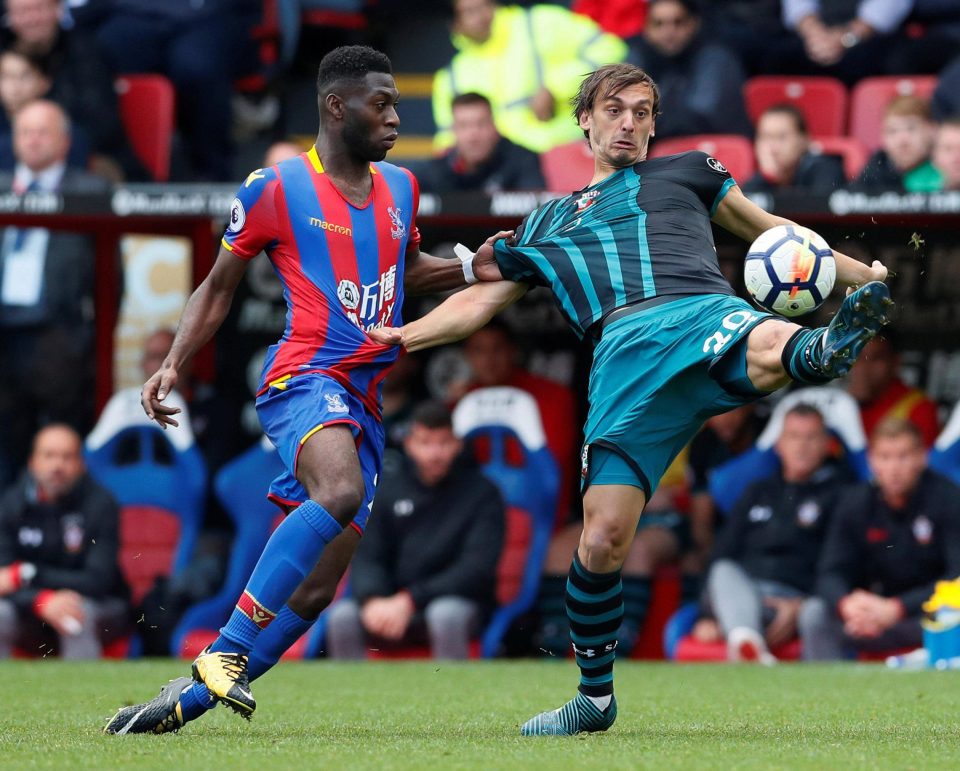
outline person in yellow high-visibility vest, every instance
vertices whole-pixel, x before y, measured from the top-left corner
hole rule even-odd
[[[590,19],[554,5],[536,5],[530,8],[499,6],[492,0],[454,0],[454,45],[459,51],[448,65],[436,73],[433,86],[433,113],[437,130],[435,145],[437,150],[447,149],[453,144],[451,102],[456,95],[468,92],[478,92],[490,99],[498,131],[511,141],[538,153],[582,138],[582,133],[570,116],[570,101],[583,74],[603,64],[623,61],[627,52],[626,44],[618,37],[605,33]]]

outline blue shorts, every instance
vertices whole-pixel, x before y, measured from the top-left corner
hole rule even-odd
[[[746,337],[759,322],[778,317],[757,310],[736,296],[700,295],[671,301],[618,319],[605,328],[595,350],[589,389],[589,407],[582,458],[582,489],[592,484],[627,484],[643,489],[648,499],[672,461],[708,418],[765,396],[751,385],[746,372]]]
[[[368,519],[382,465],[384,446],[384,431],[382,425],[359,400],[334,379],[318,373],[309,373],[291,378],[272,386],[256,399],[257,412],[264,432],[277,449],[286,470],[271,483],[268,499],[288,511],[305,501],[309,495],[295,477],[299,451],[308,438],[325,427],[342,424],[350,426],[356,441],[365,492],[364,501],[352,524],[362,534]]]

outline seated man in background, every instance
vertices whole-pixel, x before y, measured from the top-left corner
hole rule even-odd
[[[701,36],[701,17],[698,3],[693,0],[649,0],[646,24],[642,35],[628,41],[630,49],[627,60],[648,72],[657,82],[660,92],[660,113],[656,125],[656,137],[663,138],[704,133],[731,133],[750,135],[751,129],[742,94],[745,76],[740,60],[709,32]]]
[[[796,106],[786,103],[767,108],[758,119],[755,146],[758,172],[741,187],[746,193],[759,192],[772,193],[780,190],[791,189],[809,193],[826,195],[841,186],[845,181],[841,159],[835,156],[814,154],[810,150],[810,140],[804,115]]]
[[[831,513],[845,478],[836,466],[828,463],[829,435],[820,412],[812,405],[798,404],[787,412],[775,450],[782,466],[778,472],[749,486],[731,512],[718,538],[707,580],[709,605],[719,629],[706,620],[699,622],[694,633],[698,639],[726,638],[729,659],[776,663],[770,651],[797,636],[796,621],[803,597],[812,593],[819,554]]]
[[[869,439],[875,428],[884,418],[893,417],[907,419],[918,428],[926,448],[932,446],[939,432],[938,405],[919,389],[908,386],[900,376],[900,359],[898,342],[893,330],[888,328],[866,345],[860,357],[851,370],[846,384],[847,390],[858,402],[865,433]]]
[[[932,163],[941,176],[941,190],[948,191],[960,191],[960,116],[943,121],[937,131],[932,156]]]
[[[930,192],[939,189],[940,176],[930,162],[935,126],[931,118],[931,109],[928,101],[915,96],[902,96],[892,99],[885,109],[882,127],[882,147],[871,156],[861,173],[850,187],[867,192],[881,192],[887,190],[902,192]]]
[[[7,658],[15,645],[41,657],[56,649],[64,659],[89,659],[101,656],[102,644],[123,635],[129,627],[127,593],[118,565],[118,506],[108,492],[86,474],[79,435],[67,425],[55,424],[43,428],[34,439],[28,473],[0,499],[0,658]]]
[[[823,549],[818,571],[817,596],[805,601],[797,618],[805,660],[833,660],[843,658],[849,649],[873,653],[922,645],[921,605],[933,593],[935,581],[960,576],[960,490],[946,478],[927,468],[927,454],[919,428],[902,418],[887,418],[876,427],[870,439],[868,458],[875,480],[849,489],[838,500]]]
[[[481,94],[470,92],[455,97],[452,101],[452,128],[455,145],[442,155],[411,168],[417,177],[422,191],[436,193],[476,191],[491,193],[499,191],[542,190],[546,187],[538,155],[514,143],[500,135],[494,122],[490,101]]]
[[[94,372],[93,345],[94,266],[95,258],[94,241],[91,235],[9,226],[0,234],[0,370],[5,374],[0,383],[0,485],[11,481],[26,459],[30,443],[39,426],[49,422],[66,422],[85,434],[94,418],[93,386]],[[0,174],[0,191],[22,194],[27,192],[94,193],[110,189],[106,181],[79,169],[70,168],[67,163],[71,139],[69,120],[61,107],[51,101],[37,100],[23,107],[15,116],[13,141],[17,164],[14,174]]]
[[[329,655],[333,658],[363,659],[368,647],[415,645],[428,640],[435,659],[467,659],[470,639],[478,633],[483,619],[494,605],[497,567],[503,545],[505,526],[503,502],[496,488],[477,470],[467,467],[460,458],[463,443],[454,435],[450,413],[439,403],[425,402],[414,411],[409,433],[403,443],[405,457],[386,462],[368,527],[354,557],[350,577],[352,597],[331,607],[327,627]]]

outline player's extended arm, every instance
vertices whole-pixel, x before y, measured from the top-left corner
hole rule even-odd
[[[227,315],[236,289],[246,269],[248,262],[237,257],[223,246],[210,273],[191,295],[184,309],[171,349],[160,368],[145,384],[141,393],[141,403],[147,415],[165,429],[168,425],[179,426],[171,416],[180,412],[179,408],[165,406],[161,403],[177,384],[178,371],[187,360],[213,336]]]
[[[772,214],[759,207],[743,194],[738,186],[733,186],[721,201],[712,220],[725,229],[749,242],[753,241],[763,232],[778,225],[797,225],[793,221]],[[876,260],[869,266],[834,249],[837,271],[837,283],[849,286],[861,285],[875,280],[884,281],[887,276],[887,268],[880,262]]]
[[[445,291],[461,287],[470,282],[462,260],[436,257],[420,251],[417,249],[406,253],[404,289],[411,294],[425,294]],[[502,278],[493,255],[493,246],[497,240],[513,237],[514,231],[500,231],[488,238],[480,248],[472,262],[470,276],[477,281],[496,281]]]
[[[373,330],[368,334],[377,342],[390,345],[402,345],[410,352],[457,341],[468,336],[488,323],[493,316],[522,297],[528,289],[527,285],[509,281],[498,281],[475,284],[451,296],[422,318],[398,328],[387,327]]]

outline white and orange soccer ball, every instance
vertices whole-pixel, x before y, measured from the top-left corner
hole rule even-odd
[[[824,239],[816,233],[804,227],[789,225],[779,225],[762,233],[751,245],[745,259],[744,276],[746,289],[757,304],[763,308],[786,317],[800,316],[811,312],[820,306],[833,289],[836,276],[836,262],[832,251]]]

